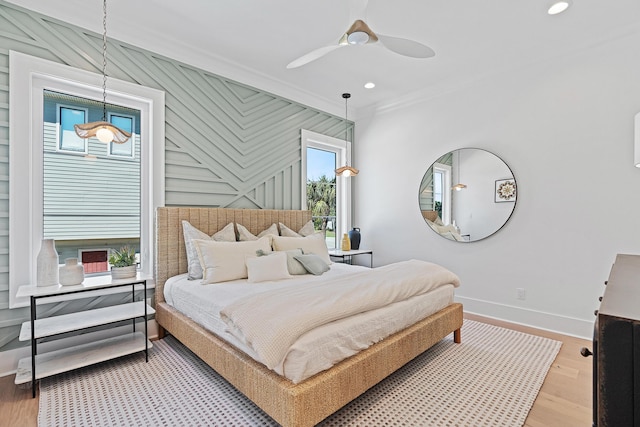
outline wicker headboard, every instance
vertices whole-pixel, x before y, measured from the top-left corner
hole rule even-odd
[[[207,234],[211,235],[220,230],[230,222],[242,224],[253,234],[258,234],[272,224],[281,222],[288,227],[297,231],[311,219],[311,212],[300,210],[277,210],[175,207],[161,207],[156,209],[155,262],[155,297],[158,302],[164,301],[163,286],[167,279],[176,275],[187,272],[187,264],[182,225],[182,220],[188,221],[195,227]]]
[[[422,210],[422,214],[424,218],[430,221],[435,222],[438,217],[438,211]]]

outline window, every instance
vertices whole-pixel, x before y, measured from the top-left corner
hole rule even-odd
[[[307,168],[306,193],[307,209],[311,210],[315,229],[325,233],[326,241],[328,248],[337,248],[336,227],[336,206],[337,198],[335,170],[337,166],[336,160],[337,152],[307,146],[306,150],[307,158]]]
[[[328,248],[334,248],[339,247],[338,243],[341,236],[349,230],[351,214],[350,185],[350,178],[335,176],[335,168],[339,165],[349,163],[350,142],[309,131],[302,130],[302,202],[302,208],[311,210],[316,230],[324,230]]]
[[[451,197],[451,166],[444,164],[434,163],[433,168],[433,196],[434,210],[436,210],[444,224],[449,224],[451,221],[451,205],[450,201]]]
[[[135,117],[112,113],[108,113],[109,122],[121,129],[132,134],[132,137],[124,143],[109,142],[109,155],[131,158],[135,158],[135,149],[134,145],[135,139]]]
[[[58,132],[58,145],[57,149],[61,151],[66,151],[87,154],[87,140],[79,137],[76,133],[74,127],[75,124],[85,124],[88,113],[86,108],[73,107],[57,104],[56,109],[57,114],[56,120]],[[45,116],[47,115],[46,106],[45,107]]]
[[[133,147],[139,147],[139,133],[132,124],[139,122],[140,111],[107,103],[106,110],[111,122],[133,134],[125,144],[105,144],[95,138],[79,139],[72,128],[68,131],[85,145],[84,155],[77,151],[58,150],[51,129],[64,129],[65,112],[80,112],[91,121],[102,119],[105,110],[101,102],[56,91],[45,90],[43,96],[43,198],[43,237],[54,239],[61,263],[65,258],[76,258],[80,248],[87,250],[107,246],[115,250],[125,245],[140,251],[140,214],[141,210],[140,185],[140,151],[135,152]],[[108,145],[127,146],[123,156],[111,156]],[[110,271],[108,267],[97,269],[83,261],[86,273],[91,274]],[[113,181],[114,176],[127,185],[104,185]],[[52,113],[55,109],[62,113],[57,115]]]
[[[85,274],[100,273],[109,271],[108,259],[109,249],[93,250],[82,250],[82,248],[79,252],[79,259],[83,266]]]
[[[44,148],[44,113],[42,108],[45,90],[61,93],[98,101],[102,99],[102,76],[20,53],[11,51],[9,55],[10,79],[10,136],[10,190],[11,198],[9,220],[10,227],[9,246],[10,250],[9,303],[10,308],[28,305],[28,298],[16,298],[18,286],[35,284],[36,272],[35,260],[44,234],[44,196],[47,191],[44,183]],[[140,153],[139,191],[140,211],[136,214],[139,219],[140,267],[142,273],[150,276],[153,272],[153,222],[155,207],[164,205],[164,92],[115,79],[109,79],[108,101],[121,107],[140,111],[140,122],[132,125],[141,129],[137,137]],[[112,178],[99,185],[116,191],[123,182]],[[93,121],[89,110],[88,121]],[[87,142],[90,148],[92,143],[90,138]]]

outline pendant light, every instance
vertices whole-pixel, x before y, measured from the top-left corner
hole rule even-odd
[[[125,143],[131,137],[130,133],[120,129],[107,121],[106,105],[106,86],[107,76],[106,72],[107,62],[107,58],[106,54],[107,48],[107,29],[106,25],[107,15],[107,7],[106,0],[103,0],[103,47],[102,51],[103,61],[102,67],[103,81],[102,89],[103,93],[103,114],[102,121],[92,122],[84,124],[78,124],[74,125],[75,131],[79,137],[84,138],[97,137],[99,141],[107,143],[111,142],[120,143]]]
[[[457,178],[456,182],[458,182],[454,185],[453,185],[451,189],[456,191],[460,191],[468,187],[464,184],[460,182],[460,153],[461,149],[456,151],[457,157],[456,174]]]
[[[359,170],[349,165],[347,160],[347,165],[334,169],[337,176],[349,177],[357,175],[359,172]],[[347,145],[348,133],[347,108],[347,101],[352,95],[348,93],[343,93],[342,96],[345,100],[345,146]]]

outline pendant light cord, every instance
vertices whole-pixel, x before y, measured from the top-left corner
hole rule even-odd
[[[351,96],[351,94],[349,93],[343,93],[342,96],[345,100],[345,144],[347,144],[348,140],[348,108],[347,103],[348,105],[348,100]],[[348,157],[346,164],[348,167],[350,163],[349,160],[350,160]],[[349,153],[349,157],[351,157],[350,154],[352,153]]]
[[[103,87],[102,85],[103,93],[103,121],[107,122],[106,103],[106,88],[107,76],[106,72],[107,62],[107,4],[106,0],[103,0],[103,47],[102,51],[103,57],[102,71],[103,75]]]

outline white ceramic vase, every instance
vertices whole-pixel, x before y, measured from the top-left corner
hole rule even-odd
[[[36,282],[37,286],[47,286],[58,285],[59,281],[59,263],[58,254],[55,247],[54,239],[42,239],[41,248],[37,256],[37,278]]]
[[[78,258],[67,258],[64,265],[59,268],[59,280],[61,285],[78,285],[82,283],[84,279],[84,270],[83,265],[78,263]]]

